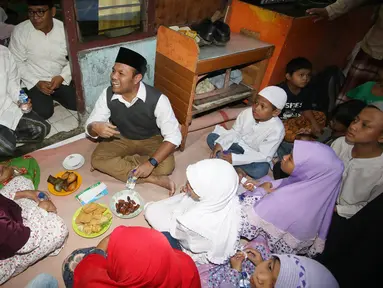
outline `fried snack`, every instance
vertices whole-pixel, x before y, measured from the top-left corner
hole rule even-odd
[[[65,188],[64,186],[64,190],[69,191],[67,192],[75,190],[77,186],[77,181],[75,181],[73,182]]]
[[[66,181],[68,183],[66,184],[71,184],[73,182],[77,180],[77,175],[75,173],[71,172],[68,177]],[[63,179],[62,176],[61,178]],[[66,173],[68,173],[67,171]]]
[[[78,216],[76,217],[75,222],[77,224],[77,228],[84,233],[89,235],[93,233],[97,233],[101,231],[103,227],[103,225],[108,223],[112,219],[112,215],[109,212],[104,215],[103,214],[108,209],[96,203],[91,203],[84,206]]]
[[[64,180],[67,180],[70,174],[70,172],[66,171],[60,178]]]
[[[100,205],[99,205],[95,203],[89,203],[91,204],[87,204],[83,206],[82,211],[84,211],[86,213],[90,213],[96,210]]]

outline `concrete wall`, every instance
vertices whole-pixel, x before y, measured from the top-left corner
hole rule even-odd
[[[110,74],[116,57],[120,47],[125,47],[133,50],[139,53],[145,57],[148,63],[148,70],[144,78],[144,82],[150,85],[154,85],[154,70],[156,46],[156,38],[152,37],[143,40],[119,44],[117,45],[102,47],[90,50],[79,52],[79,59],[82,76],[82,82],[87,112],[91,112],[92,109],[99,96],[104,89],[110,85]]]

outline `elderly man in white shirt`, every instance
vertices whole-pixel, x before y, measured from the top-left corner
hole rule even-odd
[[[52,0],[28,0],[28,11],[29,19],[17,25],[12,34],[9,48],[16,60],[23,86],[27,89],[27,93],[34,103],[34,111],[45,119],[50,118],[54,112],[53,99],[62,104],[65,108],[72,110],[76,110],[76,93],[73,85],[71,85],[71,73],[68,58],[68,52],[64,27],[62,22],[54,18],[57,9],[53,5]]]
[[[0,156],[11,156],[14,154],[16,147],[16,143],[31,142],[41,142],[50,131],[50,125],[33,111],[23,114],[23,113],[18,104],[20,88],[20,80],[15,62],[12,55],[5,46],[0,45],[0,130]]]
[[[111,75],[111,86],[104,90],[97,101],[93,110],[85,125],[86,133],[93,138],[99,137],[104,138],[94,151],[91,159],[93,168],[110,175],[119,180],[126,181],[130,172],[140,179],[137,181],[153,183],[168,189],[170,194],[174,193],[175,185],[168,176],[173,170],[175,166],[173,151],[180,145],[182,138],[178,122],[167,97],[154,88],[141,82],[146,70],[147,63],[145,58],[139,54],[127,48],[120,48]]]

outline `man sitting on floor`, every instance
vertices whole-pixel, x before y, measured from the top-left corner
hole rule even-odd
[[[17,103],[18,103],[20,88],[20,80],[15,62],[12,55],[5,46],[0,45],[0,121],[0,157],[5,156],[12,156],[16,148],[16,143],[27,142],[41,142],[50,131],[50,125],[33,111],[23,114]]]
[[[16,26],[12,34],[9,48],[11,52],[15,57],[21,77],[23,87],[27,88],[26,92],[29,96],[34,104],[34,111],[45,119],[50,118],[54,112],[53,99],[59,102],[66,108],[72,110],[76,110],[76,93],[74,88],[71,84],[71,75],[64,27],[62,22],[54,18],[57,9],[53,5],[52,0],[28,0],[28,11],[29,19]]]
[[[147,63],[144,57],[134,51],[124,48],[120,48],[110,77],[112,85],[104,90],[97,101],[85,127],[87,134],[93,138],[100,137],[105,138],[94,151],[91,159],[93,168],[110,175],[121,181],[127,181],[128,175],[131,170],[135,169],[134,175],[142,181],[159,185],[168,189],[173,193],[176,185],[167,177],[173,170],[175,165],[173,153],[182,140],[178,122],[167,97],[152,87],[141,82],[146,70]]]

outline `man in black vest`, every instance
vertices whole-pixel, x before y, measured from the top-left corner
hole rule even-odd
[[[119,180],[126,182],[130,171],[134,170],[134,175],[138,177],[140,181],[156,184],[169,189],[171,195],[175,190],[175,185],[168,176],[174,169],[175,165],[173,151],[180,145],[182,138],[177,120],[167,97],[152,87],[145,84],[141,81],[146,71],[147,62],[141,55],[127,48],[120,48],[111,75],[111,86],[105,89],[100,96],[85,126],[87,134],[93,138],[99,137],[103,138],[93,153],[91,161],[93,168],[110,175]]]

